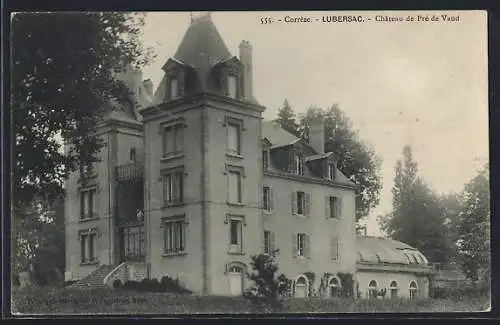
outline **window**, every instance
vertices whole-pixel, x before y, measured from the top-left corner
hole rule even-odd
[[[96,208],[95,203],[96,189],[84,189],[86,190],[81,190],[80,195],[80,219],[82,220],[95,218],[96,216]]]
[[[272,211],[273,207],[273,205],[272,190],[268,187],[263,187],[263,206],[264,210],[268,212]]]
[[[164,145],[164,152],[163,156],[166,157],[170,155],[178,154],[183,151],[183,134],[184,124],[176,124],[174,125],[169,125],[164,127],[164,133],[163,137]]]
[[[183,181],[184,171],[177,171],[169,173],[163,175],[163,189],[164,205],[169,206],[183,203]]]
[[[171,79],[170,82],[170,99],[173,100],[179,97],[178,82],[178,80],[176,79]]]
[[[268,170],[269,166],[269,154],[267,150],[263,150],[262,153],[262,169],[264,170]]]
[[[308,281],[306,277],[302,275],[301,275],[296,279],[295,284],[295,297],[298,298],[304,298],[308,296],[309,296],[308,291]]]
[[[333,196],[330,196],[326,197],[326,214],[327,218],[340,218],[340,212],[341,214],[340,205],[340,198]]]
[[[369,284],[369,298],[377,298],[378,295],[377,284],[375,280],[371,280]]]
[[[237,98],[237,78],[234,76],[230,75],[229,77],[228,75],[228,93],[229,97],[233,98]]]
[[[182,254],[185,250],[185,227],[186,225],[185,220],[169,220],[163,222],[164,232],[164,250],[165,254]]]
[[[231,154],[241,155],[240,144],[240,124],[234,123],[229,123],[228,126],[228,152]]]
[[[397,298],[398,292],[398,286],[396,281],[392,281],[390,284],[390,297],[393,298]]]
[[[264,254],[271,254],[274,249],[274,245],[273,240],[274,242],[273,234],[269,231],[264,231]]]
[[[136,161],[136,150],[135,148],[131,148],[129,153],[130,155],[130,160],[134,162]]]
[[[297,234],[297,256],[303,257],[307,256],[305,255],[306,249],[306,234],[302,233],[298,233],[300,234]]]
[[[339,281],[338,279],[334,277],[335,278],[331,278],[330,282],[329,280],[330,297],[338,297],[339,293]]]
[[[411,281],[409,288],[409,296],[410,300],[414,300],[416,298],[417,292],[417,285],[415,281]]]
[[[294,160],[294,166],[293,173],[297,174],[298,175],[303,175],[304,173],[304,161],[303,157],[299,155],[295,155]]]
[[[297,214],[302,215],[304,215],[305,209],[305,193],[300,191],[298,192],[297,193]]]
[[[230,242],[229,251],[232,253],[242,253],[243,249],[242,238],[243,225],[243,221],[239,218],[232,218],[229,220],[230,230]]]
[[[227,173],[228,177],[228,202],[231,203],[240,203],[242,202],[241,185],[241,171],[232,170]]]
[[[95,255],[96,242],[97,234],[94,232],[86,232],[80,234],[81,254],[81,263],[91,263],[96,261],[97,259]]]
[[[328,164],[328,171],[327,178],[331,180],[334,180],[335,178],[336,169],[334,164]]]

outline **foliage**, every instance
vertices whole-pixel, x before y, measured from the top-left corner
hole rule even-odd
[[[396,165],[393,189],[393,211],[389,214],[379,219],[381,229],[387,233],[391,238],[401,241],[420,250],[430,261],[443,263],[447,262],[452,253],[452,246],[447,237],[447,230],[445,224],[443,209],[437,195],[431,191],[421,178],[417,175],[418,171],[417,164],[413,159],[411,147],[405,146],[403,150],[403,161],[399,160]]]
[[[459,257],[462,268],[467,278],[471,279],[475,284],[481,277],[481,273],[485,274],[486,281],[489,281],[490,257],[490,205],[489,182],[489,169],[486,165],[474,178],[465,185],[463,196],[462,210],[459,216],[458,229],[458,235]]]
[[[178,279],[174,279],[168,276],[163,276],[159,282],[157,279],[144,279],[140,281],[136,281],[130,280],[126,281],[121,288],[139,292],[152,292],[175,293],[190,293],[191,291],[187,289],[182,285]],[[116,284],[114,282],[113,286]]]
[[[247,274],[248,279],[254,282],[251,288],[250,288],[244,292],[245,299],[249,300],[256,309],[261,310],[268,310],[277,311],[283,308],[283,300],[287,293],[288,293],[291,282],[283,273],[277,276],[278,266],[276,260],[276,255],[280,250],[276,250],[268,254],[251,255],[251,266],[254,273]]]
[[[85,13],[18,13],[12,17],[12,76],[11,103],[16,162],[12,179],[14,204],[18,208],[32,203],[36,196],[52,200],[63,192],[62,183],[71,171],[82,170],[98,159],[97,154],[103,144],[93,132],[104,113],[104,109],[112,101],[124,104],[131,104],[129,91],[122,82],[115,79],[116,72],[122,70],[125,64],[144,65],[152,57],[150,52],[144,50],[139,39],[144,15],[122,12],[89,12]],[[62,150],[61,139],[69,145],[67,153]]]
[[[207,313],[254,313],[253,307],[240,297],[202,296],[139,292],[125,290],[99,289],[53,288],[47,288],[14,289],[12,301],[13,311],[28,314],[72,314],[76,313],[129,314],[184,314]],[[446,312],[483,311],[489,308],[490,304],[489,297],[482,296],[478,297],[464,297],[460,299],[414,300],[400,299],[287,299],[283,304],[282,313],[318,313],[322,312],[333,313],[366,313],[374,312],[378,313],[397,312]]]
[[[310,271],[309,271],[302,273],[307,277],[308,281],[308,296],[311,297],[315,296],[316,292],[315,291],[314,284],[316,276],[314,272]]]
[[[340,280],[341,285],[340,290],[340,297],[345,298],[354,298],[354,279],[352,274],[350,273],[344,273],[340,272],[336,274]]]
[[[279,123],[282,128],[292,134],[298,137],[299,135],[299,126],[297,122],[296,114],[291,107],[287,99],[285,99],[282,107],[278,111],[278,116],[275,121]]]
[[[300,117],[300,124],[299,131],[304,134],[313,119],[323,119],[325,127],[325,151],[334,153],[338,167],[343,174],[352,181],[359,186],[356,195],[356,221],[366,217],[372,209],[378,205],[380,193],[382,186],[380,175],[380,167],[381,161],[371,146],[359,139],[357,132],[353,128],[351,120],[348,117],[337,105],[333,105],[329,109],[325,110],[320,108],[309,108],[305,114]]]
[[[119,289],[123,287],[123,284],[121,280],[119,279],[117,279],[113,281],[113,288],[115,289]]]

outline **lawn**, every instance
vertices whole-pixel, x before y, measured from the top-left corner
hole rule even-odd
[[[203,296],[160,293],[150,293],[105,289],[39,288],[34,289],[14,289],[12,296],[12,312],[28,315],[40,314],[173,314],[220,313],[251,313],[255,312],[249,303],[240,297]],[[283,313],[351,313],[432,312],[470,312],[485,311],[489,309],[490,303],[488,297],[473,298],[469,297],[465,299],[451,299],[419,300],[411,301],[402,299],[396,300],[375,300],[321,299],[317,298],[305,299],[290,299],[285,302]]]

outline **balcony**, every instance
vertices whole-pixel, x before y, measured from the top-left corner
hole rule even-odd
[[[143,170],[143,165],[139,162],[135,162],[131,163],[117,166],[115,170],[115,177],[118,182],[124,181],[128,181],[142,179],[144,171]]]

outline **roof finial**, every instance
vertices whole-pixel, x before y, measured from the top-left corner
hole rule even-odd
[[[193,23],[199,20],[202,20],[211,19],[211,11],[206,11],[204,12],[190,12],[190,17],[191,23]]]

